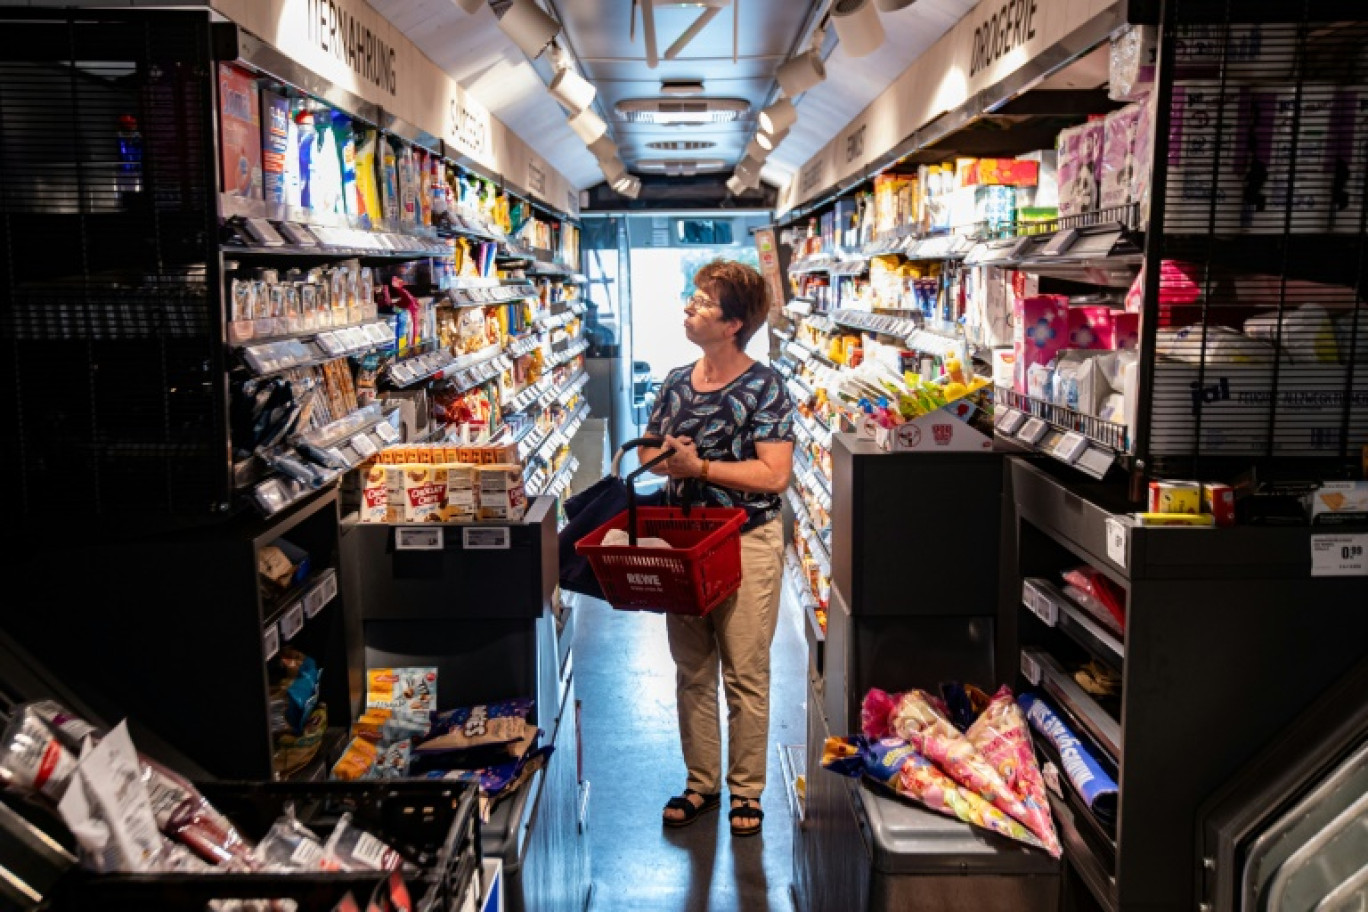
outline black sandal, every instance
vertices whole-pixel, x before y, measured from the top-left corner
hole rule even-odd
[[[731,832],[733,836],[751,836],[760,833],[763,826],[764,812],[760,807],[757,799],[743,798],[735,798],[742,803],[732,808],[729,813],[729,820],[731,824]],[[738,826],[736,822],[741,817],[756,818],[758,822],[752,826]]]
[[[694,822],[699,816],[708,811],[717,810],[720,806],[720,793],[706,794],[700,793],[692,789],[686,788],[682,794],[669,799],[664,809],[681,811],[685,815],[678,819],[662,816],[662,821],[665,826],[676,827],[686,826]],[[689,795],[697,795],[703,799],[702,803],[698,805],[689,800]]]

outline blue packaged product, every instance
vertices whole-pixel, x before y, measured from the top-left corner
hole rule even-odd
[[[1115,823],[1119,789],[1115,782],[1092,755],[1089,749],[1043,699],[1033,693],[1019,695],[1018,702],[1033,728],[1052,742],[1060,756],[1065,775],[1086,804],[1104,823]]]
[[[428,739],[414,749],[419,753],[465,750],[488,745],[505,744],[521,740],[527,735],[527,718],[533,707],[532,699],[516,699],[484,705],[460,708],[432,715],[432,723]]]

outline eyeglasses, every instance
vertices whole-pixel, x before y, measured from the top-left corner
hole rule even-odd
[[[709,297],[699,292],[689,296],[685,296],[684,301],[685,308],[696,311],[712,308],[720,309],[721,305],[714,301]]]

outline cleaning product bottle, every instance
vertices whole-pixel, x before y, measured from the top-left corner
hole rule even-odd
[[[379,189],[376,177],[376,163],[377,133],[373,130],[365,130],[357,143],[355,164],[358,205],[364,220],[373,227],[378,225],[382,217]]]
[[[316,120],[315,129],[314,148],[311,157],[311,194],[315,211],[338,214],[346,214],[343,198],[343,183],[341,155],[339,151],[337,132],[331,125],[331,117],[325,114]]]
[[[294,117],[287,117],[287,128],[284,167],[284,202],[287,206],[298,208],[303,206],[301,197],[302,189],[302,182],[300,168],[300,131]]]
[[[116,185],[122,203],[127,201],[122,198],[129,194],[141,193],[143,187],[143,172],[142,168],[143,146],[137,120],[133,115],[127,114],[119,116],[117,138],[119,161],[118,177]]]
[[[357,190],[356,157],[355,137],[350,118],[339,111],[334,111],[332,115],[332,126],[339,154],[339,165],[341,177],[341,202],[346,214],[355,217],[361,216],[362,212]]]
[[[295,120],[298,130],[298,159],[299,205],[306,209],[314,209],[312,178],[313,174],[313,161],[315,141],[315,123],[313,113],[306,108],[301,108],[297,114]]]
[[[387,138],[382,137],[379,142],[380,166],[380,182],[382,193],[381,202],[385,221],[398,222],[400,209],[398,165],[394,148]]]

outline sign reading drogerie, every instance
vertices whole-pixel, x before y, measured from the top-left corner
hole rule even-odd
[[[1037,0],[1006,0],[995,8],[987,6],[991,11],[985,19],[975,27],[972,38],[970,73],[971,78],[988,68],[1012,51],[1035,38],[1036,25]]]
[[[341,0],[308,0],[308,33],[310,41],[321,50],[345,64],[363,80],[384,90],[391,95],[397,95],[397,51],[383,40]]]

